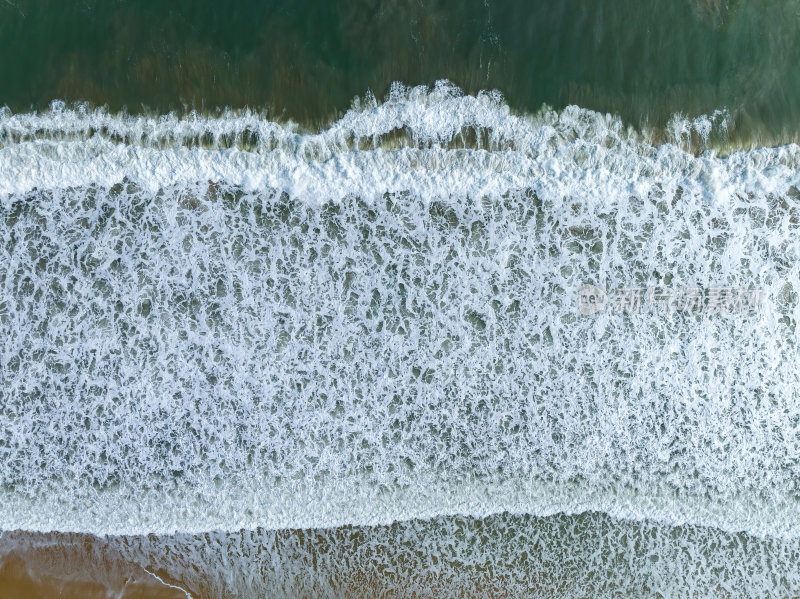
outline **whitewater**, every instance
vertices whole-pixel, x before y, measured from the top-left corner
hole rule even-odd
[[[57,103],[40,115],[0,112],[0,529],[131,535],[388,525],[395,521],[516,514],[544,518],[598,512],[628,526],[700,526],[795,545],[800,535],[800,408],[797,334],[800,243],[800,146],[717,153],[709,140],[725,138],[730,118],[725,112],[690,118],[678,115],[657,135],[627,127],[617,118],[576,107],[514,115],[497,92],[468,96],[444,81],[431,89],[395,86],[384,101],[363,97],[346,114],[316,134],[248,112],[131,117]],[[585,283],[604,288],[757,288],[763,293],[759,309],[750,313],[622,312],[579,313],[576,292]]]

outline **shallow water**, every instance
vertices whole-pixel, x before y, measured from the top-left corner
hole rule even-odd
[[[105,586],[114,596],[132,597],[145,592],[154,597],[236,597],[594,597],[599,596],[662,597],[769,597],[797,595],[800,583],[795,565],[800,554],[799,542],[756,538],[697,527],[673,527],[620,521],[592,512],[574,516],[557,515],[545,518],[499,515],[481,519],[453,516],[374,527],[348,526],[326,530],[254,530],[226,533],[132,536],[100,538],[76,534],[7,534],[0,542],[0,549],[27,563],[34,577],[68,582],[66,593],[86,592],[88,581]]]
[[[661,10],[625,3],[543,5],[352,3],[303,11],[278,3],[220,13],[218,8],[5,2],[0,37],[22,51],[18,61],[1,61],[0,174],[0,533],[0,579],[4,593],[186,596],[796,596],[800,531],[800,403],[797,364],[800,150],[793,140],[797,5],[665,2]],[[642,289],[642,307],[619,303],[634,289]],[[582,304],[587,283],[596,305]],[[398,56],[418,56],[401,68]]]

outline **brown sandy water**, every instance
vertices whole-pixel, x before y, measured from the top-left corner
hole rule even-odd
[[[114,551],[113,547],[120,539],[107,541],[90,535],[16,532],[17,541],[32,547],[8,551],[0,560],[0,598],[7,599],[82,599],[114,597],[118,599],[174,599],[192,597],[214,598],[224,596],[269,597],[274,595],[253,593],[247,588],[225,587],[221,594],[217,584],[203,584],[203,578],[218,575],[217,564],[204,563],[191,554],[197,549],[197,543],[183,547],[186,566],[183,571],[144,566]],[[377,573],[368,567],[361,570],[352,567],[346,554],[334,572],[317,567],[313,556],[301,576],[312,578],[321,577],[325,580],[316,590],[304,584],[293,586],[290,581],[282,581],[286,597],[315,597],[319,596],[356,597],[395,597],[421,594],[428,596],[433,588],[446,593],[438,596],[479,597],[510,597],[508,593],[495,585],[489,571],[476,583],[448,585],[447,576],[426,575],[419,578],[410,570],[403,574],[416,579],[409,589],[391,568],[403,564],[402,549],[398,548],[393,560],[389,561],[384,572]],[[304,542],[307,537],[315,538],[313,531],[284,531],[283,536],[288,545]],[[315,541],[324,552],[328,542],[319,537],[310,542],[313,551]],[[225,537],[228,543],[235,543],[238,533]],[[230,574],[234,579],[238,573],[232,563]],[[275,587],[265,578],[261,583],[266,587]]]
[[[215,598],[229,597],[342,598],[381,597],[666,597],[689,596],[716,597],[795,597],[800,590],[800,576],[795,565],[800,557],[800,542],[726,533],[710,528],[619,521],[602,514],[589,512],[573,516],[557,515],[540,518],[503,514],[481,518],[452,516],[372,527],[347,526],[329,529],[103,537],[82,534],[6,532],[0,541],[0,598],[96,597]]]
[[[82,599],[101,598],[112,596],[127,599],[167,599],[186,596],[181,591],[167,587],[158,581],[148,582],[144,579],[133,581],[126,579],[113,581],[113,586],[90,580],[73,580],[46,575],[46,565],[39,562],[36,558],[29,556],[22,557],[12,553],[4,558],[0,567],[0,596],[9,598],[30,599],[45,599],[53,597]]]

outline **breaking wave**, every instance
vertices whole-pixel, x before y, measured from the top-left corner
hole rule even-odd
[[[800,537],[800,427],[797,360],[800,146],[734,152],[725,157],[696,150],[729,127],[728,114],[676,119],[659,135],[634,131],[613,117],[577,108],[514,116],[496,92],[467,97],[445,82],[432,89],[395,87],[382,104],[368,97],[319,134],[269,121],[255,113],[150,117],[122,116],[55,103],[49,114],[0,115],[0,522],[5,529],[131,534],[371,525],[450,515],[483,517],[504,512],[542,517],[596,511],[621,519],[707,526],[788,540]],[[764,302],[753,314],[608,311],[588,317],[577,312],[576,292],[584,282],[604,287],[759,288]]]

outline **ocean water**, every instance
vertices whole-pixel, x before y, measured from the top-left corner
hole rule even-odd
[[[240,0],[228,6],[207,0],[111,0],[1,0],[0,11],[2,104],[18,113],[46,109],[52,100],[85,101],[117,111],[164,113],[189,109],[210,112],[229,107],[267,111],[273,120],[293,120],[321,130],[346,111],[354,97],[362,97],[369,91],[381,100],[395,81],[414,86],[448,79],[471,95],[498,88],[515,111],[534,113],[545,103],[557,109],[572,105],[615,114],[637,128],[664,126],[674,113],[704,115],[728,107],[738,119],[733,135],[740,145],[780,144],[796,139],[800,109],[796,99],[800,91],[800,43],[797,0],[664,0],[657,2],[633,0],[562,0],[557,3],[539,0],[345,0],[333,3],[325,0]]]
[[[800,243],[800,146],[794,144],[797,4],[665,3],[662,13],[624,3],[552,6],[346,3],[334,11],[310,3],[302,13],[280,3],[221,12],[201,2],[196,12],[148,6],[8,2],[1,6],[0,38],[35,50],[0,66],[0,190],[0,575],[14,594],[30,577],[54,592],[164,593],[191,597],[531,596],[791,597],[800,594],[800,413],[797,334]],[[311,36],[303,54],[256,60],[275,43],[289,53],[288,37]],[[414,73],[400,73],[389,49],[419,52]],[[144,30],[164,41],[125,52],[124,37]],[[588,285],[609,301],[586,312],[581,289]],[[643,307],[625,310],[618,300],[632,289],[642,290]],[[40,37],[79,16],[78,31]],[[521,81],[527,55],[544,72]],[[54,77],[42,59],[70,66]],[[738,300],[713,308],[722,292]],[[347,38],[358,23],[364,38]]]

